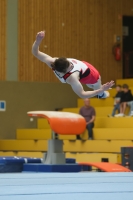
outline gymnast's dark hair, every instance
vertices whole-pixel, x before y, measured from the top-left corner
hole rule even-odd
[[[59,57],[61,58],[56,59],[54,63],[51,64],[52,69],[58,71],[59,72],[66,73],[67,70],[70,64],[68,60],[64,57]]]

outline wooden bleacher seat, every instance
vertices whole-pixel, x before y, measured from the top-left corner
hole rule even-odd
[[[64,140],[64,144],[63,148],[64,152],[70,152],[77,153],[75,152],[83,153],[87,152],[92,153],[98,153],[96,152],[103,153],[120,153],[121,151],[121,147],[129,146],[133,146],[133,141],[129,140],[113,140],[109,141],[105,140],[95,140],[79,141],[80,140],[72,141]]]
[[[66,154],[66,158],[72,158],[76,159],[76,162],[100,162],[104,159],[108,159],[108,162],[115,163],[119,163],[120,165],[121,161],[121,154],[119,153],[120,154],[116,153],[73,153],[67,152]]]
[[[17,129],[16,138],[19,140],[45,140],[52,139],[51,129],[50,128],[48,129]]]
[[[58,135],[58,139],[61,140],[76,140],[77,136],[76,138],[76,135]]]
[[[133,128],[95,128],[93,129],[94,133],[93,135],[95,140],[133,140]]]
[[[47,151],[47,140],[36,140],[38,141],[30,140],[0,140],[0,151],[45,151],[43,152]]]
[[[94,128],[93,131],[93,139],[96,140],[133,140],[133,128]],[[83,140],[88,140],[89,138],[87,129],[83,134],[80,135],[80,138]],[[59,139],[64,140],[76,140],[76,137],[71,137],[70,139],[70,137],[66,135],[64,138],[64,136],[60,136]]]
[[[44,153],[45,152],[37,151],[0,151],[0,156],[4,157],[5,156],[10,156],[25,157],[40,158],[42,158]]]
[[[40,151],[36,152],[19,152],[21,151],[17,152],[17,156],[24,157],[28,157],[39,158],[43,158],[43,155],[44,153]]]
[[[133,128],[133,119],[132,117],[130,118],[126,117],[114,118],[116,117],[111,118],[105,117],[98,117],[100,118],[96,118],[95,123],[95,128]]]
[[[15,151],[0,151],[0,156],[4,157],[5,156],[9,156],[7,157],[12,156],[17,156],[17,152]]]
[[[110,127],[112,128],[94,128],[93,131],[93,139],[96,140],[133,140],[133,128],[116,128]],[[86,130],[82,135],[81,133],[80,138],[83,140],[87,140],[89,139],[88,135],[88,131]],[[71,140],[76,140],[76,136],[75,138],[71,138]],[[60,139],[64,139],[62,136]],[[66,139],[68,139],[67,137]]]
[[[10,156],[25,157],[40,158],[42,158],[44,153],[40,151],[36,152],[32,151],[28,152],[29,151],[0,151],[0,156],[4,157],[5,156]]]

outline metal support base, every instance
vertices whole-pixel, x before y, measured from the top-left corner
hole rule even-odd
[[[57,140],[51,139],[53,140],[49,140],[48,143],[48,150],[46,154],[44,154],[43,163],[46,164],[65,164],[65,155],[63,151],[63,141],[61,140]]]

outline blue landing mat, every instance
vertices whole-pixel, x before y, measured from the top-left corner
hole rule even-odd
[[[80,165],[71,163],[71,164],[60,165],[56,165],[40,164],[35,163],[37,164],[32,163],[34,164],[24,164],[23,167],[23,171],[28,172],[68,172],[66,173],[72,172],[70,173],[75,172],[81,172],[81,170],[82,166]]]
[[[3,200],[81,200],[89,200],[87,199],[94,200],[133,200],[133,173],[105,173],[99,172],[94,173],[90,172],[88,173],[68,173],[67,174],[61,173],[38,173],[40,174],[32,173],[10,174],[0,174],[0,199]]]

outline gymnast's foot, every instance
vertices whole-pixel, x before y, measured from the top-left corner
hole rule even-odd
[[[109,97],[110,95],[108,91],[104,91],[103,94],[98,95],[96,96],[100,99],[104,99]]]

